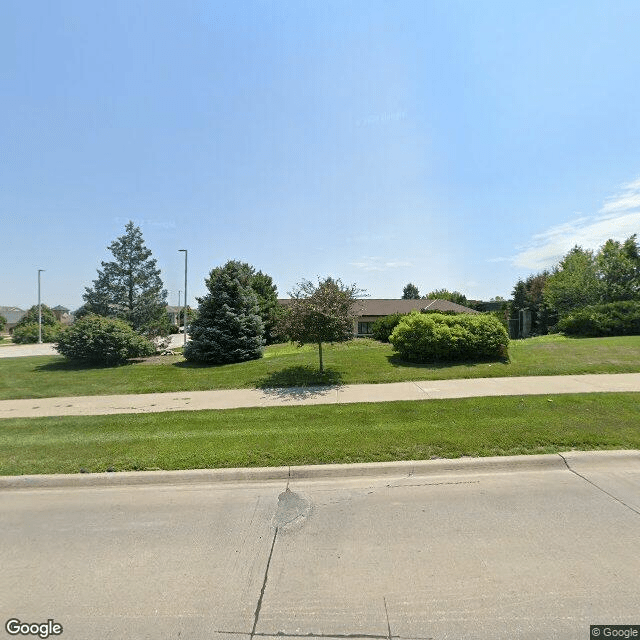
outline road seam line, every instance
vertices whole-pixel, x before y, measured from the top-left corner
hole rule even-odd
[[[640,515],[640,511],[629,505],[614,495],[610,493],[595,483],[573,469],[571,467],[565,457],[561,453],[557,453],[563,460],[569,471],[570,471],[597,489],[638,515]]]

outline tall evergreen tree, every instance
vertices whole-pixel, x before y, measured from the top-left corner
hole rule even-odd
[[[259,358],[262,354],[264,326],[260,313],[257,296],[252,287],[253,270],[248,264],[229,260],[224,266],[213,269],[205,282],[209,293],[198,300],[199,304],[198,316],[190,326],[191,340],[185,345],[184,354],[187,360],[217,364],[233,363]]]
[[[404,287],[403,292],[402,299],[419,299],[420,297],[419,290],[417,286],[412,283],[409,283]]]
[[[125,320],[136,330],[143,333],[163,333],[168,327],[166,308],[167,291],[163,287],[160,272],[150,250],[145,246],[140,228],[131,221],[125,226],[125,234],[111,243],[108,248],[114,256],[114,261],[101,263],[102,270],[98,269],[98,278],[93,281],[93,287],[87,287],[83,296],[85,302],[84,311],[108,317],[117,317]]]

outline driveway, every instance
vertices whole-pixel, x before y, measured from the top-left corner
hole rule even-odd
[[[262,474],[246,470],[247,481],[214,481],[205,474],[202,482],[180,482],[180,474],[159,474],[156,486],[92,486],[92,477],[80,477],[83,486],[6,489],[0,492],[0,560],[4,571],[0,591],[3,622],[14,616],[24,622],[55,621],[63,626],[63,638],[125,638],[243,640],[259,638],[477,639],[538,639],[587,640],[590,624],[640,624],[640,452],[572,453],[550,456],[452,461],[382,466],[293,468],[280,480],[257,480]]]

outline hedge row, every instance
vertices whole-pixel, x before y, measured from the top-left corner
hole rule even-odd
[[[459,314],[454,316],[435,313],[431,314],[410,313],[401,320],[390,335],[389,340],[402,358],[408,361],[421,363],[438,361],[481,360],[502,358],[507,356],[509,338],[505,327],[492,315],[475,315]]]
[[[558,323],[558,329],[568,335],[575,336],[592,337],[626,335],[640,335],[640,301],[621,301],[604,304],[587,306],[577,310],[561,319]]]

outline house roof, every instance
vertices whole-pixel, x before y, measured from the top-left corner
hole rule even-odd
[[[447,300],[437,299],[434,300],[428,299],[364,299],[359,301],[361,309],[359,315],[364,316],[384,316],[396,313],[409,313],[412,311],[451,311],[459,313],[469,313],[473,314],[478,313],[474,310]]]
[[[15,307],[0,306],[0,315],[4,317],[8,324],[15,324],[25,315],[26,311],[19,308]]]
[[[358,300],[357,304],[358,310],[357,315],[360,317],[368,317],[385,316],[397,313],[409,313],[414,310],[417,311],[427,310],[432,311],[451,311],[461,313],[477,314],[478,312],[472,309],[447,300],[437,299],[433,300],[427,299],[378,299],[366,298]],[[279,299],[278,302],[285,306],[290,303],[290,299]]]

